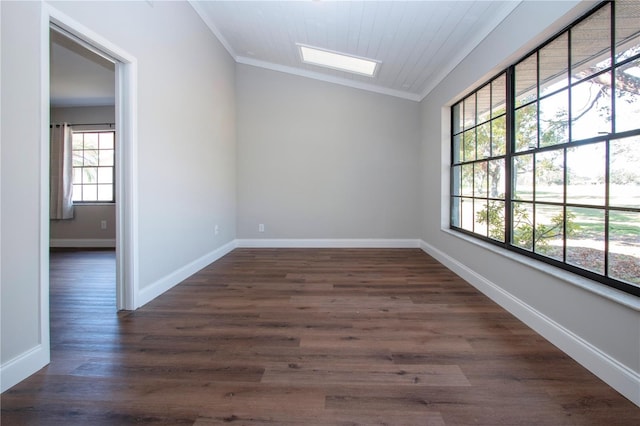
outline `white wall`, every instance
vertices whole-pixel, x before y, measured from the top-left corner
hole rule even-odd
[[[40,121],[41,102],[40,89],[40,5],[36,3],[17,3],[4,1],[0,3],[1,13],[1,130],[1,223],[0,227],[1,279],[0,287],[1,307],[0,319],[1,323],[0,359],[3,366],[9,361],[31,350],[36,356],[35,367],[48,361],[48,342],[41,342],[40,329],[40,246],[40,144],[41,126],[49,125]],[[20,44],[29,48],[21,49],[11,40],[20,40]],[[43,345],[43,350],[37,351]]]
[[[579,2],[545,2],[543,7],[539,2],[522,2],[509,17],[440,84],[422,101],[422,192],[425,196],[422,205],[422,235],[426,249],[505,306],[629,398],[640,404],[640,304],[637,299],[585,279],[571,278],[569,274],[547,266],[545,273],[531,266],[538,264],[514,255],[506,256],[498,250],[474,243],[442,230],[448,227],[449,108],[468,88],[483,82],[568,23],[570,18],[590,5],[583,3],[572,9]],[[574,282],[611,295],[618,302],[578,286]]]
[[[138,161],[135,165],[138,175],[138,273],[141,292],[149,299],[178,282],[204,259],[208,259],[235,239],[236,196],[235,187],[235,63],[187,2],[54,2],[53,7],[137,59],[138,117]],[[3,2],[2,6],[2,172],[2,284],[2,329],[0,357],[3,389],[44,365],[48,360],[48,345],[41,341],[40,322],[49,323],[41,314],[39,302],[41,283],[47,284],[48,268],[41,267],[41,234],[48,235],[48,229],[40,230],[40,201],[41,157],[49,154],[41,151],[41,131],[49,126],[41,119],[43,106],[48,109],[48,98],[41,96],[41,73],[47,66],[41,53],[48,30],[42,14],[43,2]],[[216,223],[220,234],[213,235]],[[32,354],[47,354],[36,359]]]
[[[115,123],[115,106],[94,106],[72,107],[55,107],[55,106],[50,109],[50,121],[53,123],[57,123],[66,122],[72,124],[86,124],[109,123]],[[86,129],[90,130],[91,128]]]
[[[238,238],[331,239],[394,239],[415,238],[418,230],[419,190],[419,103],[244,65],[237,65],[238,152]],[[258,233],[258,223],[265,224],[265,233]]]
[[[50,220],[50,236],[51,246],[78,246],[83,247],[99,245],[104,246],[114,246],[116,235],[115,231],[116,227],[115,220],[116,216],[115,204],[92,204],[88,205],[76,204],[74,208],[74,218],[70,220]],[[52,123],[66,122],[72,124],[115,123],[115,106],[93,106],[91,107],[61,107],[51,108],[50,119]],[[75,128],[79,130],[98,130],[109,129],[109,127],[81,126]],[[102,229],[101,223],[104,219],[107,223],[106,229]]]

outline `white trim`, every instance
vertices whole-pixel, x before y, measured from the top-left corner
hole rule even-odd
[[[48,246],[56,248],[116,248],[116,239],[94,239],[84,238],[82,239],[51,239]]]
[[[138,255],[139,240],[138,235],[138,157],[137,129],[138,115],[138,72],[137,61],[134,57],[128,62],[116,62],[116,124],[119,130],[116,134],[116,144],[121,148],[116,153],[116,259],[117,309],[134,310],[137,306],[136,300],[139,294]]]
[[[416,239],[236,239],[237,247],[242,248],[420,248],[420,240]]]
[[[400,98],[416,102],[420,102],[422,98],[418,95],[410,92],[401,91],[358,81],[320,73],[303,69],[282,65],[272,63],[242,56],[235,57],[237,63],[243,64],[298,76],[336,84],[348,87],[386,95]]]
[[[396,90],[348,79],[320,73],[294,67],[287,66],[238,55],[231,46],[231,45],[211,20],[202,6],[199,1],[187,0],[206,25],[224,47],[236,63],[243,64],[313,79],[358,89],[391,96],[418,102],[422,100],[424,96],[409,92]]]
[[[116,62],[116,122],[119,130],[116,134],[117,139],[116,184],[116,295],[117,309],[135,309],[139,286],[137,266],[138,262],[137,165],[137,62],[136,58],[118,46],[48,4],[43,4],[43,13],[44,19],[42,31],[46,34],[46,44],[42,44],[42,51],[48,51],[49,26],[51,22],[64,31],[90,45]],[[47,60],[40,65],[43,70],[42,85],[48,87],[49,73],[48,52]],[[49,90],[43,97],[46,102],[46,117],[48,122],[49,108]],[[48,147],[48,134],[41,142]],[[48,243],[48,231],[42,239]]]
[[[531,258],[468,235],[444,227],[441,231],[451,236],[472,244],[519,263],[524,266],[549,275],[556,279],[560,279],[570,284],[578,287],[630,309],[640,312],[640,300],[638,297],[571,272],[536,259]]]
[[[45,344],[41,344],[23,353],[0,366],[0,392],[4,392],[38,371],[50,362],[49,355],[49,343]]]
[[[236,60],[237,55],[229,43],[212,21],[201,4],[201,1],[188,0],[189,3],[199,16],[214,35],[224,47],[234,60]]]
[[[383,94],[413,101],[420,102],[454,69],[502,22],[510,15],[523,0],[513,0],[505,3],[503,12],[495,15],[493,21],[485,27],[484,31],[474,34],[471,43],[467,43],[467,47],[456,54],[446,67],[442,68],[435,77],[431,78],[420,94],[398,90],[324,74],[299,68],[272,63],[238,55],[227,40],[209,17],[205,9],[199,1],[187,0],[206,25],[237,63],[249,65],[322,81],[377,93]]]
[[[460,276],[549,341],[634,403],[640,406],[640,373],[636,372],[608,355],[590,343],[495,284],[460,262],[426,242],[421,241],[420,245],[421,249]]]
[[[179,284],[190,276],[219,259],[233,250],[237,247],[236,239],[222,246],[186,265],[140,290],[138,299],[139,304],[136,308],[140,307],[153,300],[165,292]]]
[[[50,167],[50,134],[49,130],[50,120],[50,82],[49,69],[50,57],[49,44],[50,40],[49,27],[49,16],[43,9],[41,13],[41,28],[47,28],[41,32],[40,37],[41,48],[40,57],[41,64],[46,64],[46,66],[40,66],[41,94],[40,115],[40,195],[39,206],[40,210],[39,257],[39,345],[21,354],[3,366],[3,372],[8,368],[8,382],[10,383],[17,379],[22,380],[50,363],[50,336],[49,287],[49,259],[50,211],[49,207],[50,199],[49,171]],[[2,387],[6,386],[3,373]]]

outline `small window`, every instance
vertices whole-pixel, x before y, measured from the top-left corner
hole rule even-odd
[[[115,203],[115,193],[114,189],[115,177],[115,131],[79,131],[73,133],[72,145],[73,153],[73,203]]]

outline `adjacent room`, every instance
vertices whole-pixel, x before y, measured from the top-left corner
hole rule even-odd
[[[3,424],[430,424],[636,424],[640,423],[640,51],[640,7],[635,0],[604,1],[220,2],[188,1],[62,2],[1,1],[1,246],[0,381]],[[61,157],[72,159],[66,173]]]

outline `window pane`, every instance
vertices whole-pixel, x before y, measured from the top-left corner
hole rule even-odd
[[[455,135],[453,138],[453,163],[458,163],[462,161],[463,155],[463,147],[461,143],[462,137],[462,135]]]
[[[572,98],[571,100],[572,140],[576,141],[593,137],[611,132],[611,73],[607,72],[573,87],[571,93]]]
[[[610,281],[606,277],[628,283],[640,292],[640,134],[640,59],[640,0],[617,0],[601,3],[594,10],[521,61],[501,74],[452,107],[451,225],[498,242],[507,248],[535,252],[534,257],[555,265],[562,262],[565,268],[592,277],[597,274],[606,285]],[[616,7],[616,28],[612,28],[613,8]]]
[[[568,142],[568,107],[569,103],[568,92],[569,91],[565,90],[547,98],[540,100],[540,146],[543,147]]]
[[[72,182],[75,184],[81,184],[82,182],[82,168],[78,167],[74,167],[73,170],[73,178]]]
[[[97,183],[97,167],[86,167],[82,169],[83,171],[83,184],[92,183]]]
[[[567,203],[598,205],[605,205],[605,142],[598,143],[580,146],[567,149],[567,157],[566,161],[567,167]]]
[[[492,100],[491,98],[492,110],[492,117],[496,117],[500,115],[505,114],[506,110],[506,76],[503,74],[491,83],[491,92]]]
[[[533,227],[532,223],[533,217],[533,209],[532,205],[528,203],[514,202],[512,205],[512,244],[518,247],[528,250],[532,250],[533,240]]]
[[[80,167],[84,165],[84,151],[80,150],[81,151],[74,151],[72,152],[73,156],[73,166],[80,166]]]
[[[535,171],[536,184],[535,189],[535,201],[555,202],[562,203],[564,200],[564,161],[563,150],[550,151],[537,153],[535,157],[536,164]]]
[[[606,5],[592,15],[575,26],[571,31],[571,73],[574,81],[581,80],[590,76],[597,72],[606,68],[611,65],[610,56],[611,33],[610,24],[610,6]]]
[[[102,166],[113,166],[114,164],[114,150],[100,150],[99,153],[99,165]]]
[[[96,201],[98,200],[97,193],[97,189],[98,185],[82,185],[83,191],[82,200],[85,201]]]
[[[473,231],[474,220],[473,203],[473,198],[461,198],[461,227],[469,231]]]
[[[114,133],[112,132],[104,132],[99,134],[99,149],[114,149]]]
[[[566,32],[540,50],[539,54],[540,92],[541,96],[561,89],[567,87],[568,83],[568,35]]]
[[[467,130],[463,135],[463,145],[464,143],[463,149],[464,161],[471,161],[475,160],[476,156],[475,145],[475,136],[476,132],[475,129]]]
[[[505,203],[501,201],[490,201],[489,205],[488,214],[489,225],[488,236],[493,239],[504,242],[505,238]]]
[[[99,163],[99,151],[97,150],[84,150],[84,165],[87,166],[97,166]]]
[[[580,208],[573,208],[569,207],[567,210],[568,217],[572,217],[576,227],[573,231],[571,236],[567,235],[567,257],[566,262],[584,269],[599,273],[604,275],[604,210],[600,209]]]
[[[487,222],[487,204],[486,200],[474,199],[474,217],[475,219],[474,232],[483,236],[487,236],[488,225]]]
[[[454,166],[452,169],[452,195],[461,195],[461,183],[460,179],[461,170],[461,166]]]
[[[512,187],[513,199],[518,200],[533,200],[533,155],[530,154],[518,156],[513,158],[513,183]]]
[[[616,104],[615,117],[615,122],[616,132],[632,130],[640,128],[640,59],[627,64],[616,70],[616,93],[615,100]]]
[[[488,196],[487,187],[487,179],[488,175],[487,170],[488,164],[487,160],[482,162],[476,163],[474,165],[474,196],[478,197],[482,197],[486,198]]]
[[[113,183],[113,168],[109,167],[100,167],[98,170],[98,183],[105,184],[105,183],[109,183],[109,184]]]
[[[640,136],[610,141],[610,175],[609,202],[611,206],[624,207],[640,208]]]
[[[113,199],[113,186],[111,185],[98,185],[98,193],[97,197],[98,201],[112,201]]]
[[[464,100],[464,129],[468,129],[476,125],[476,97],[475,93]]]
[[[613,278],[629,282],[640,285],[640,213],[636,212],[617,212],[610,212],[609,227],[609,268],[608,275]]]
[[[73,186],[72,193],[72,200],[75,202],[82,201],[82,185],[78,184],[74,184]]]
[[[461,111],[462,107],[462,103],[457,103],[453,108],[453,134],[457,134],[461,132],[463,127],[462,117],[462,113]]]
[[[493,160],[489,162],[489,198],[500,198],[504,199],[506,190],[505,189],[505,159],[500,159],[498,160]]]
[[[453,197],[451,201],[451,225],[453,226],[460,227],[461,223],[461,217],[460,219],[461,214],[460,205],[460,199],[461,198]]]
[[[530,105],[519,109],[515,111],[515,150],[518,152],[537,148],[537,142],[538,125],[537,114],[537,102]]]
[[[462,189],[461,191],[462,195],[471,196],[473,195],[473,164],[466,164],[461,166],[461,178],[462,186],[461,184]]]
[[[491,128],[492,134],[492,145],[491,149],[492,151],[491,155],[494,156],[506,155],[506,117],[502,116],[493,120],[491,123],[492,129]]]
[[[83,148],[83,134],[81,133],[73,133],[72,136],[72,150],[82,150]]]
[[[98,133],[84,133],[84,148],[85,150],[89,149],[94,150],[92,149],[97,149],[99,148],[98,137]]]
[[[491,129],[491,122],[486,122],[477,128],[477,159],[488,158],[491,154],[490,150],[491,146],[491,137],[490,133]]]
[[[640,53],[640,28],[638,24],[640,21],[640,3],[636,0],[616,0],[615,5],[615,30],[616,62],[622,61],[635,55]]]
[[[487,85],[480,89],[477,93],[477,123],[481,123],[485,122],[489,120],[491,116],[491,86]]]
[[[564,217],[563,208],[560,206],[540,205],[536,205],[535,227],[534,231],[535,239],[535,252],[542,255],[562,261],[563,259],[563,247]]]
[[[516,107],[530,102],[536,100],[537,96],[537,59],[535,53],[523,61],[516,65],[515,72],[515,103]]]

